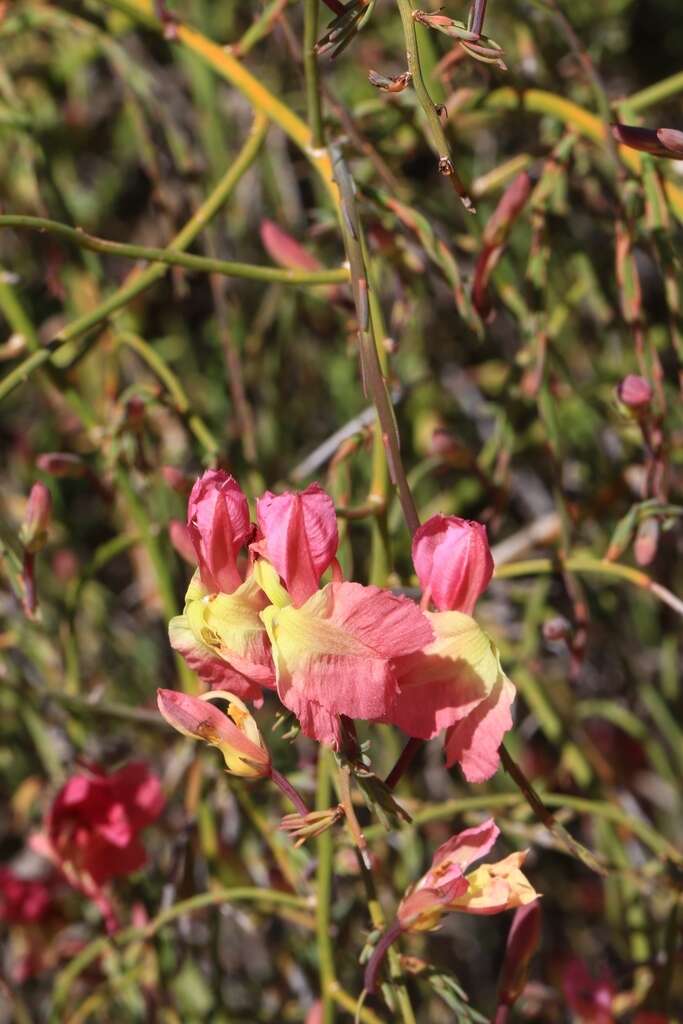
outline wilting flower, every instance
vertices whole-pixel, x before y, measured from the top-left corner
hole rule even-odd
[[[237,553],[246,544],[251,532],[248,503],[246,497],[233,477],[221,470],[207,470],[194,484],[188,502],[188,527],[197,557],[201,580],[209,593],[221,592],[230,594],[243,582],[237,567]]]
[[[257,501],[257,519],[262,538],[252,548],[268,560],[280,575],[295,606],[300,606],[317,591],[321,576],[334,561],[339,541],[334,504],[330,496],[315,483],[302,492],[288,492],[278,495],[268,492]]]
[[[492,777],[499,765],[498,751],[504,735],[512,726],[510,709],[516,694],[515,687],[503,671],[497,650],[492,640],[469,615],[453,611],[425,614],[435,638],[422,649],[397,660],[396,669],[399,692],[386,720],[402,729],[407,735],[428,740],[446,728],[445,749],[448,767],[459,762],[467,781],[480,782]]]
[[[34,850],[49,859],[60,871],[72,886],[82,891],[97,903],[107,920],[108,927],[115,927],[115,920],[110,903],[102,887],[112,879],[129,874],[141,868],[146,862],[146,853],[138,834],[158,818],[165,803],[159,781],[143,763],[132,763],[108,775],[100,767],[92,767],[87,773],[73,775],[58,793],[49,811],[43,831],[32,837],[31,844]]]
[[[380,939],[366,970],[365,987],[371,993],[374,989],[378,968],[390,944],[404,932],[432,931],[438,928],[445,913],[456,912],[489,915],[526,905],[537,899],[539,895],[521,871],[527,852],[514,853],[493,864],[484,864],[465,875],[466,868],[489,853],[499,835],[499,830],[491,818],[480,825],[453,836],[435,852],[429,871],[406,894],[399,905],[396,921]]]
[[[270,777],[271,773],[271,760],[254,719],[243,702],[236,696],[226,691],[213,691],[198,698],[171,690],[159,689],[157,693],[157,702],[160,713],[171,726],[184,735],[207,742],[221,750],[229,773],[246,778]],[[214,699],[223,699],[228,703],[227,714],[221,711],[209,702]]]
[[[483,524],[453,516],[434,515],[415,532],[412,548],[413,561],[422,588],[440,611],[455,610],[471,615],[478,599],[490,582],[494,566],[486,534],[486,528]]]
[[[1,867],[0,872],[0,920],[12,924],[30,924],[43,919],[52,910],[52,887],[44,880],[23,878],[7,867]]]
[[[52,500],[50,492],[45,484],[39,481],[34,484],[30,493],[19,535],[23,546],[29,553],[35,553],[44,547],[51,518]]]
[[[169,637],[172,647],[184,657],[189,666],[206,682],[215,687],[227,687],[244,699],[262,703],[262,686],[273,688],[275,677],[267,634],[259,614],[268,605],[268,600],[252,574],[234,592],[213,594],[207,592],[197,572],[188,586],[183,614],[172,619],[169,624]]]
[[[280,701],[298,717],[304,734],[338,748],[341,740],[339,716],[371,720],[386,720],[398,696],[398,688],[395,659],[419,650],[431,641],[433,633],[427,618],[413,602],[376,587],[344,582],[329,584],[312,595],[302,606],[269,607],[261,613],[271,641]]]
[[[539,897],[521,870],[527,852],[516,852],[498,862],[482,865],[465,876],[465,870],[474,862],[485,856],[492,848],[500,833],[492,818],[479,825],[454,836],[436,850],[430,868],[400,903],[397,915],[404,931],[423,931],[437,928],[444,914],[453,911],[484,915],[493,914],[527,904]]]

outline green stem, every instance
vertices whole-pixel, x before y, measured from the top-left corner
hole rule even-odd
[[[141,260],[226,276],[276,283],[306,286],[348,282],[348,271],[344,268],[316,271],[305,271],[255,265],[190,254],[168,248],[147,247],[135,244],[116,242],[98,237],[56,221],[31,216],[9,214],[0,216],[0,227],[34,230],[53,234],[88,250],[136,260]]]
[[[49,345],[33,353],[0,382],[0,401],[18,386],[25,382],[37,368],[49,361],[60,362],[72,355],[72,362],[87,351],[87,347],[76,348],[71,343],[126,305],[167,273],[167,264],[156,263],[140,271],[134,271],[126,280],[121,287],[95,309],[73,321],[54,336]],[[256,157],[266,133],[268,122],[264,115],[257,114],[247,140],[234,162],[210,194],[168,246],[168,250],[179,252],[187,248],[227,201],[237,185]]]
[[[450,146],[442,126],[440,118],[426,85],[421,66],[415,24],[412,14],[411,0],[397,0],[398,7],[403,27],[408,65],[417,97],[426,117],[433,145],[439,159],[439,170],[441,174],[450,178],[465,208],[474,214],[475,208],[466,190],[455,169]]]
[[[560,561],[542,558],[510,563],[498,567],[494,574],[497,579],[513,578],[519,576],[557,573],[563,568],[573,572],[608,576],[632,583],[641,589],[651,593],[683,617],[683,601],[666,588],[641,571],[618,563],[585,556],[568,556]]]
[[[651,106],[670,98],[683,90],[683,70],[670,76],[636,93],[620,102],[619,106],[630,114],[642,111]]]
[[[281,891],[250,887],[218,888],[175,904],[158,915],[142,928],[132,927],[124,929],[111,938],[101,937],[86,945],[58,975],[54,989],[53,1018],[55,1022],[64,1019],[60,1014],[64,1007],[70,991],[77,978],[102,954],[127,945],[133,942],[150,940],[161,929],[183,915],[223,903],[248,902],[266,905],[268,909],[275,907],[305,909],[310,905],[305,898]]]
[[[199,415],[191,411],[191,402],[180,380],[155,349],[139,336],[129,332],[117,334],[117,341],[133,349],[144,360],[165,386],[179,415],[187,420],[187,425],[208,454],[214,456],[219,450],[219,442]]]
[[[316,929],[318,953],[322,1010],[321,1024],[333,1024],[335,1016],[331,987],[335,982],[334,959],[330,931],[331,921],[332,880],[333,860],[333,843],[332,832],[328,829],[317,838],[316,913]],[[316,810],[321,811],[329,807],[332,794],[331,778],[332,768],[332,756],[329,750],[321,745],[319,754],[316,799]]]
[[[318,31],[318,14],[319,0],[304,0],[304,25],[303,58],[305,80],[308,122],[311,133],[311,141],[313,148],[318,149],[324,146],[324,130],[317,59],[315,48]]]

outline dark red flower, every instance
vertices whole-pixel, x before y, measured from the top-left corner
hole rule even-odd
[[[22,878],[9,868],[1,867],[0,872],[0,920],[13,924],[31,924],[43,919],[52,910],[52,896],[51,887],[48,881]]]

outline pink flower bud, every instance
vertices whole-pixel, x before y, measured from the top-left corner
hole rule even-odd
[[[456,610],[471,615],[478,599],[490,582],[494,566],[486,535],[486,529],[483,524],[453,516],[444,516],[439,514],[432,517],[417,530],[413,539],[412,554],[414,565],[423,590],[430,593],[431,599],[439,611]]]
[[[177,519],[172,519],[168,525],[169,538],[173,547],[180,556],[186,561],[193,566],[197,564],[197,557],[196,553],[189,530],[186,524]]]
[[[683,132],[678,130],[665,128],[651,129],[614,123],[611,126],[612,134],[621,144],[630,148],[646,152],[658,157],[678,160],[683,159]]]
[[[20,534],[20,540],[26,550],[32,553],[41,549],[45,544],[47,537],[47,531],[50,523],[52,506],[52,500],[50,492],[45,484],[37,481],[33,486],[30,493]]]
[[[184,495],[188,495],[191,491],[193,484],[192,478],[185,473],[173,466],[165,465],[161,467],[161,474],[165,482],[168,486],[179,494]]]
[[[617,394],[619,401],[630,409],[638,412],[643,411],[649,406],[653,396],[653,391],[651,386],[647,380],[639,375],[629,374],[620,383],[617,388]]]
[[[257,501],[257,519],[264,540],[258,542],[256,550],[273,565],[284,582],[295,605],[300,606],[317,590],[321,575],[330,565],[335,557],[339,541],[334,503],[328,494],[317,484],[312,484],[304,492],[289,492],[279,495],[267,492]]]
[[[36,466],[41,470],[57,478],[78,478],[84,476],[87,472],[87,465],[78,455],[60,452],[51,452],[39,455],[36,460]]]
[[[636,535],[634,543],[634,553],[637,564],[641,566],[646,566],[651,564],[656,556],[659,542],[660,530],[660,523],[657,518],[651,517],[642,521],[639,526]]]
[[[541,908],[539,900],[518,907],[516,911],[508,936],[499,987],[499,1003],[504,1006],[512,1006],[520,996],[526,983],[529,963],[539,945],[541,920]]]
[[[233,477],[222,470],[208,470],[194,484],[188,503],[188,531],[197,556],[202,583],[212,593],[232,593],[242,582],[236,563],[237,553],[248,540],[251,530],[248,505],[246,497]]]
[[[283,267],[293,270],[315,271],[321,269],[321,263],[295,239],[271,220],[262,220],[260,227],[260,236],[264,248],[273,261]]]

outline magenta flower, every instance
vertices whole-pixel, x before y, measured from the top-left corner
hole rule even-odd
[[[273,565],[282,579],[295,606],[299,607],[318,590],[321,575],[334,561],[339,541],[334,504],[330,496],[317,484],[312,484],[302,492],[286,492],[277,496],[268,491],[257,501],[257,519],[262,538],[252,548]]]
[[[432,517],[417,530],[413,539],[412,554],[415,567],[422,589],[440,611],[456,610],[471,615],[478,599],[490,582],[494,566],[486,535],[486,529],[483,524],[453,516],[444,516],[439,514]]]
[[[207,470],[195,483],[189,496],[187,525],[196,554],[202,582],[208,592],[231,594],[243,582],[237,567],[237,553],[246,544],[251,532],[248,503],[246,497],[233,477],[221,470]]]

